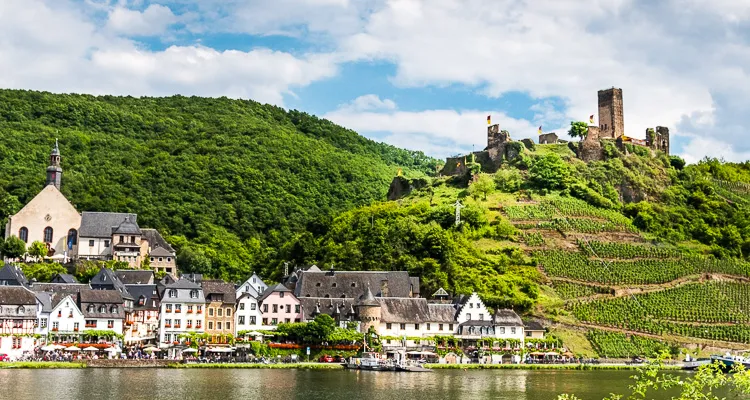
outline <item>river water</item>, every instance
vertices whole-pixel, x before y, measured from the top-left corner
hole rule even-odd
[[[398,373],[334,370],[265,370],[243,369],[83,369],[79,370],[0,370],[0,380],[3,388],[0,392],[0,399],[24,400],[29,399],[59,400],[82,399],[232,400],[262,399],[266,400],[289,399],[312,400],[316,399],[417,400],[459,399],[554,400],[559,393],[573,393],[583,400],[599,400],[611,393],[625,393],[633,371],[471,370],[440,370],[433,373]],[[668,394],[663,393],[648,397],[658,400],[671,398]]]

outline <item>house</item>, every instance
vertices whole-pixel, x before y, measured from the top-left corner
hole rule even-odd
[[[166,285],[161,298],[160,311],[159,342],[161,347],[168,349],[168,355],[173,356],[178,355],[178,349],[186,340],[185,335],[192,333],[204,333],[204,317],[203,308],[206,302],[201,286],[186,279],[181,279],[173,283]]]
[[[49,325],[50,315],[52,311],[52,297],[51,293],[39,291],[40,292],[35,291],[34,293],[37,300],[37,305],[36,309],[37,321],[34,333],[46,337],[49,332]]]
[[[301,322],[303,318],[300,302],[291,290],[280,283],[274,286],[267,288],[259,298],[258,303],[261,308],[262,318],[262,325],[267,326],[275,326],[281,323]]]
[[[29,282],[19,267],[6,262],[2,269],[0,269],[0,286],[28,286]]]
[[[150,263],[150,267],[155,271],[162,271],[168,274],[176,276],[178,272],[176,262],[176,252],[172,247],[162,236],[156,229],[151,229],[145,228],[141,230],[143,239],[147,242],[148,246],[147,251]]]
[[[457,300],[456,306],[458,310],[456,319],[459,324],[463,324],[469,321],[485,321],[492,322],[492,316],[477,293],[473,293],[469,296],[460,296]]]
[[[17,213],[8,217],[5,229],[5,237],[16,236],[25,242],[27,246],[35,241],[45,243],[48,248],[48,256],[59,256],[63,259],[72,257],[77,253],[78,237],[78,230],[81,224],[81,216],[75,208],[60,191],[62,174],[60,150],[57,141],[49,157],[49,165],[46,170],[47,179],[45,187],[28,203]]]
[[[105,290],[85,289],[78,292],[78,307],[82,312],[85,321],[84,330],[112,331],[118,335],[122,335],[125,317],[125,313],[123,305],[123,299],[120,293],[114,290]]]
[[[546,330],[540,323],[536,321],[531,320],[525,322],[524,326],[525,334],[525,339],[544,339],[545,334]]]
[[[77,255],[78,259],[95,260],[109,260],[113,259],[113,232],[126,218],[134,223],[137,221],[137,214],[106,212],[96,212],[84,211],[81,215],[81,220],[79,232],[79,240],[80,244]]]
[[[90,284],[91,288],[97,290],[112,290],[118,292],[122,297],[125,308],[125,312],[128,313],[132,310],[134,300],[131,294],[127,290],[126,286],[119,277],[113,270],[106,268],[101,268],[99,272],[91,279]]]
[[[226,338],[230,335],[234,336],[236,332],[235,327],[234,311],[236,300],[236,296],[234,284],[218,280],[203,280],[201,284],[206,303],[204,308],[206,309],[204,331],[207,334],[211,335],[210,343],[227,343]]]
[[[135,269],[131,270],[118,270],[114,271],[115,276],[126,286],[126,291],[128,285],[150,285],[154,284],[155,275],[153,270],[144,270]]]
[[[505,309],[497,310],[492,316],[477,293],[473,293],[469,296],[460,296],[456,305],[458,309],[457,315],[458,329],[456,337],[468,341],[485,339],[483,338],[512,339],[519,340],[523,346],[524,338],[524,325],[521,319],[513,310]]]
[[[249,293],[241,293],[237,299],[235,310],[235,328],[238,334],[244,331],[256,331],[264,328],[261,324],[262,318],[262,314],[256,297]]]
[[[160,299],[156,284],[129,284],[125,286],[134,298],[134,303],[132,315],[132,322],[129,328],[125,332],[125,343],[130,344],[137,343],[144,344],[151,341],[155,342],[158,334],[159,326],[159,319]]]
[[[37,317],[37,300],[33,292],[23,286],[2,286],[0,290],[0,353],[8,354],[12,358],[18,358],[26,351],[33,351],[36,343],[34,336]]]
[[[69,274],[55,274],[51,279],[50,283],[60,283],[67,284],[78,283],[76,279],[73,275]]]
[[[51,293],[51,308],[49,324],[49,329],[54,341],[75,341],[79,338],[85,323],[85,319],[83,314],[77,304],[77,292],[72,292],[63,290],[59,290]]]

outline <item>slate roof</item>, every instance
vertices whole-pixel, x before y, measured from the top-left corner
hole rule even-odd
[[[59,290],[54,292],[50,292],[51,304],[50,303],[52,310],[59,305],[59,303],[69,296],[71,296],[72,303],[76,305],[78,290],[72,291],[67,291]]]
[[[187,279],[182,278],[171,284],[166,285],[165,288],[168,289],[202,289],[201,286],[192,281]]]
[[[524,325],[521,319],[513,310],[509,309],[500,309],[495,312],[493,318],[494,324],[500,326],[518,326],[523,327]]]
[[[156,284],[130,284],[126,286],[128,291],[134,298],[134,305],[133,309],[136,310],[155,311],[159,309],[160,305],[160,297]],[[145,300],[143,306],[138,303],[142,295]]]
[[[528,331],[545,331],[545,329],[539,322],[535,321],[531,320],[533,321],[526,321],[525,324],[525,330]]]
[[[79,231],[79,237],[84,238],[92,237],[97,238],[111,238],[114,231],[128,216],[132,222],[137,224],[137,214],[104,212],[90,212],[84,211],[81,215],[81,225]]]
[[[376,300],[381,306],[381,322],[388,323],[415,323],[432,322],[433,313],[426,299],[422,298],[398,298],[389,297],[385,298],[376,298]],[[452,317],[450,320],[453,321]]]
[[[108,318],[119,319],[125,319],[125,314],[122,296],[117,291],[111,290],[91,290],[82,290],[78,295],[78,300],[79,308],[82,312],[85,318],[99,318],[104,319]],[[112,312],[112,306],[116,306],[116,312]],[[105,311],[101,312],[101,306],[104,306]]]
[[[375,306],[379,304],[375,299],[369,286],[369,284],[365,289],[365,290],[364,294],[360,297],[357,303],[357,305],[364,306]]]
[[[187,274],[183,274],[181,275],[181,279],[185,279],[193,282],[199,284],[203,281],[203,274],[193,273],[189,273]]]
[[[51,282],[54,283],[78,283],[76,278],[73,275],[69,274],[57,274],[52,277]]]
[[[273,293],[276,292],[291,292],[291,290],[287,288],[283,285],[279,283],[273,286],[268,287],[261,295],[258,299],[259,304],[260,303]]]
[[[428,303],[428,307],[430,310],[430,322],[435,322],[452,323],[456,321],[456,317],[457,311],[453,305],[449,304],[440,304]]]
[[[0,286],[0,304],[5,305],[36,305],[36,297],[33,292],[23,286]]]
[[[154,284],[154,272],[151,270],[116,270],[115,274],[124,285],[139,284]]]
[[[222,301],[223,303],[234,304],[236,301],[236,292],[233,284],[219,280],[204,280],[201,285],[207,302],[214,301]]]
[[[131,219],[130,215],[126,215],[124,219],[120,221],[116,228],[112,232],[119,235],[141,235],[141,231],[134,219]]]
[[[75,293],[83,289],[91,289],[91,286],[88,284],[76,283],[47,283],[33,282],[30,289],[36,292],[45,292],[52,293],[56,292]]]
[[[6,263],[0,271],[0,281],[7,281],[9,285],[28,285],[28,280],[23,273],[20,268],[11,264]]]
[[[181,279],[166,286],[165,285],[160,294],[162,298],[170,302],[178,302],[198,304],[199,303],[205,303],[205,298],[201,287],[197,284],[186,279]],[[176,291],[177,297],[168,298],[170,289],[177,289]],[[191,298],[190,293],[191,290],[197,290],[197,297]]]
[[[93,289],[116,290],[126,299],[133,300],[132,296],[127,291],[126,287],[113,270],[106,268],[102,268],[98,274],[91,279],[90,284]]]
[[[46,313],[50,313],[52,310],[52,297],[50,293],[44,292],[34,292],[38,302],[42,305],[41,312]]]
[[[336,271],[312,272],[312,267],[306,271],[302,271],[295,287],[295,296],[300,297],[319,297],[325,298],[327,294],[331,298],[340,298],[344,296],[348,298],[358,298],[363,295],[365,288],[369,285],[375,296],[382,297],[410,297],[411,286],[414,285],[414,295],[418,295],[418,278],[411,279],[406,271]],[[382,293],[381,289],[383,281],[387,282],[388,292],[386,296]]]
[[[162,247],[158,247],[154,249],[153,249],[149,252],[149,256],[154,257],[174,257],[175,255],[174,253]]]
[[[337,307],[339,308],[340,312],[347,315],[352,313],[355,303],[354,299],[328,298],[300,298],[301,307],[304,318],[308,320],[313,319],[318,312],[324,314],[333,315]]]
[[[172,247],[162,236],[156,229],[143,228],[141,231],[142,235],[142,239],[147,240],[153,253],[154,249],[161,248],[173,255],[175,251]]]

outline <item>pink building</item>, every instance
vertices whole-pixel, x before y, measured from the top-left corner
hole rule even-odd
[[[300,302],[294,295],[291,290],[280,284],[270,287],[264,291],[258,300],[262,315],[262,326],[275,326],[281,323],[302,322],[302,312]]]

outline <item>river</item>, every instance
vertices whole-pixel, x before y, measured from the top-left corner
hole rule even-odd
[[[331,370],[270,370],[236,369],[52,369],[46,370],[0,370],[0,381],[3,387],[0,398],[17,400],[34,399],[59,400],[80,399],[235,400],[259,399],[270,400],[292,399],[309,400],[317,399],[412,400],[430,400],[447,399],[554,400],[559,393],[573,393],[583,400],[599,400],[611,393],[625,393],[633,371],[477,370],[442,370],[431,373],[395,373]],[[658,400],[670,398],[666,393],[650,397]]]

